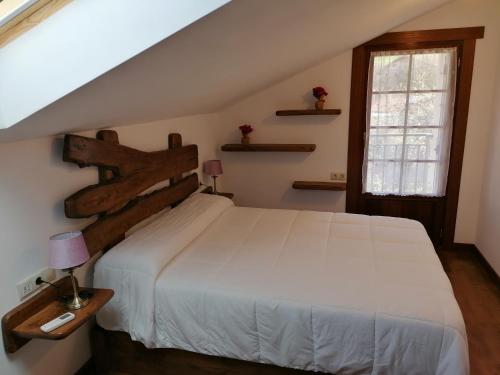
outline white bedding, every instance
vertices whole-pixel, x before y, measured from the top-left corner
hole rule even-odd
[[[342,374],[468,374],[468,353],[464,323],[449,282],[422,225],[412,220],[347,214],[235,207],[227,198],[198,193],[133,234],[104,255],[96,264],[94,283],[95,287],[112,287],[116,295],[98,315],[98,323],[105,329],[126,331],[149,347],[168,347],[289,367]]]

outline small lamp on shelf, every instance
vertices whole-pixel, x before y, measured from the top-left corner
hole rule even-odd
[[[222,164],[221,160],[209,160],[205,162],[204,161],[203,169],[204,173],[212,177],[213,179],[213,194],[218,194],[216,188],[216,178],[222,175],[223,173]]]
[[[76,279],[73,273],[75,268],[87,262],[89,258],[89,254],[82,233],[78,231],[57,234],[50,237],[49,242],[49,264],[51,268],[64,270],[70,273],[73,290],[73,297],[66,303],[66,307],[71,310],[77,310],[87,305],[89,300],[79,295]]]

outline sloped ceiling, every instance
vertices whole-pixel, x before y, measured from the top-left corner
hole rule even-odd
[[[8,129],[0,131],[0,141],[11,141],[72,131],[133,124],[188,115],[213,112],[341,52],[356,46],[444,3],[449,0],[233,0],[233,1],[100,77]]]

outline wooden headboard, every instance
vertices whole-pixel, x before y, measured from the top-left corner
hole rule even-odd
[[[63,161],[76,163],[81,167],[96,166],[99,170],[99,183],[85,187],[69,197],[65,201],[65,213],[68,218],[84,218],[98,215],[97,220],[82,231],[91,256],[101,251],[105,251],[122,240],[128,230],[138,223],[165,208],[179,203],[196,190],[199,185],[197,173],[193,173],[185,177],[181,174],[198,168],[198,149],[196,145],[182,146],[181,134],[169,134],[168,141],[169,149],[161,151],[145,152],[118,144],[118,134],[114,131],[104,130],[97,132],[97,139],[68,134],[64,139]],[[148,188],[167,179],[171,180],[169,186],[154,191],[148,194],[140,195]]]

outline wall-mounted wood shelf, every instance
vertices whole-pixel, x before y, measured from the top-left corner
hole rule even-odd
[[[294,181],[292,186],[294,189],[311,190],[320,190],[341,191],[346,191],[346,182],[321,181]]]
[[[320,115],[337,115],[341,114],[341,110],[339,109],[325,109],[321,110],[311,109],[304,109],[300,110],[280,110],[276,111],[276,115],[279,116],[299,116]]]
[[[313,152],[316,148],[316,144],[250,144],[246,145],[242,144],[226,144],[220,147],[222,151],[235,152]]]
[[[80,288],[92,294],[89,301],[88,305],[78,310],[71,310],[75,315],[75,319],[60,327],[48,333],[41,331],[40,327],[44,324],[68,311],[64,304],[57,300],[57,293],[54,288],[49,286],[34,296],[4,315],[2,319],[2,327],[5,350],[10,354],[16,351],[30,340],[35,338],[42,339],[57,340],[65,338],[86,322],[106,303],[112,298],[114,292],[109,289]],[[68,276],[54,283],[60,288],[62,294],[67,294],[71,293],[71,282]]]

